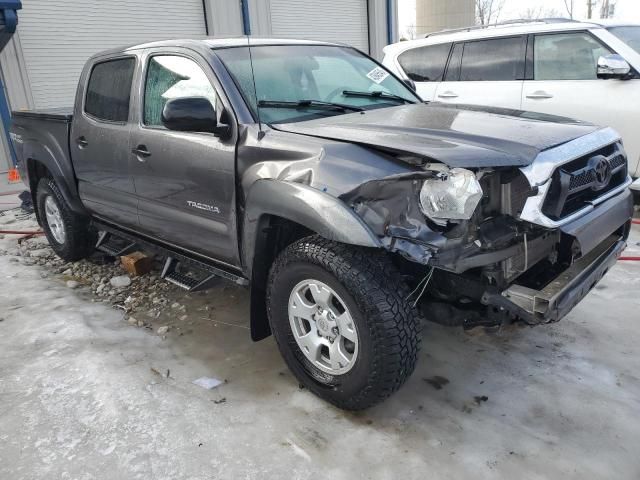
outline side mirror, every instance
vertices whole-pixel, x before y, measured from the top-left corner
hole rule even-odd
[[[597,77],[604,79],[614,79],[612,78],[622,79],[627,78],[631,71],[631,68],[628,62],[621,56],[617,54],[612,54],[599,57],[597,64]]]
[[[162,113],[162,123],[167,129],[177,131],[200,132],[207,132],[212,133],[217,136],[224,136],[228,134],[231,128],[227,125],[218,125],[215,110],[210,101],[204,97],[184,97],[167,100]]]
[[[410,79],[405,79],[403,80],[405,84],[405,85],[409,87],[412,91],[416,92],[416,85],[414,81]]]

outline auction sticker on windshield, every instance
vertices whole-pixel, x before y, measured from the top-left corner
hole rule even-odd
[[[370,79],[377,84],[379,84],[386,79],[389,75],[389,73],[385,70],[379,67],[377,67],[372,70],[366,75]]]

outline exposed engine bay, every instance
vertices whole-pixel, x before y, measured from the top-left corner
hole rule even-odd
[[[440,164],[427,164],[424,172],[398,175],[366,183],[341,196],[379,237],[387,250],[397,255],[397,262],[411,283],[421,292],[420,301],[427,318],[431,317],[449,325],[494,325],[515,320],[533,324],[559,320],[562,315],[550,314],[548,300],[545,308],[540,307],[539,292],[554,282],[559,285],[558,278],[592,250],[592,246],[560,228],[550,228],[520,219],[528,198],[538,195],[538,186],[532,186],[523,172],[516,168],[473,169],[449,168]],[[620,215],[621,226],[614,234],[596,243],[607,252],[620,240],[626,238],[628,227],[623,221],[628,212],[623,208]],[[451,183],[448,198],[441,185]]]

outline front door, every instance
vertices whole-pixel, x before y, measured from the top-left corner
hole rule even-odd
[[[523,82],[526,42],[523,36],[487,39],[455,44],[451,56],[444,81],[438,84],[434,100],[439,102],[463,104],[485,105],[513,109],[520,109],[521,91]]]
[[[597,78],[597,62],[599,57],[613,52],[588,32],[573,32],[535,35],[534,42],[533,80],[525,81],[522,96],[522,109],[570,117],[603,126],[611,126],[622,136],[629,158],[629,167],[635,167],[640,153],[640,140],[634,120],[637,116],[640,103],[640,79],[621,80]]]
[[[139,123],[133,127],[131,139],[135,186],[139,201],[139,219],[142,232],[168,243],[177,245],[233,265],[238,265],[238,258],[235,201],[235,139],[222,140],[210,133],[169,131],[162,125],[161,116],[165,103],[170,99],[194,96],[207,97],[220,117],[224,107],[214,85],[214,78],[208,64],[202,60],[177,54],[163,54],[147,55],[144,86],[138,104],[140,108]]]
[[[80,100],[81,104],[74,114],[70,143],[70,150],[78,183],[79,194],[85,206],[95,214],[122,226],[133,228],[137,226],[137,201],[130,169],[129,120],[131,87],[137,58],[129,56],[99,62],[94,65],[86,82],[85,97]]]

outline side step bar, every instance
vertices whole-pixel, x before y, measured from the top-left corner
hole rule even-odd
[[[172,247],[163,245],[157,242],[138,237],[134,235],[107,224],[93,220],[93,226],[98,229],[99,233],[96,249],[112,256],[121,256],[132,252],[139,248],[145,249],[166,257],[165,263],[160,277],[188,291],[200,291],[211,287],[216,278],[221,278],[239,285],[247,286],[249,282],[242,276],[219,267],[205,259],[201,259]],[[186,269],[190,273],[183,273]]]
[[[95,248],[100,251],[114,257],[125,255],[134,251],[136,246],[134,242],[129,242],[125,240],[117,238],[113,234],[106,231],[100,231],[98,239]]]

